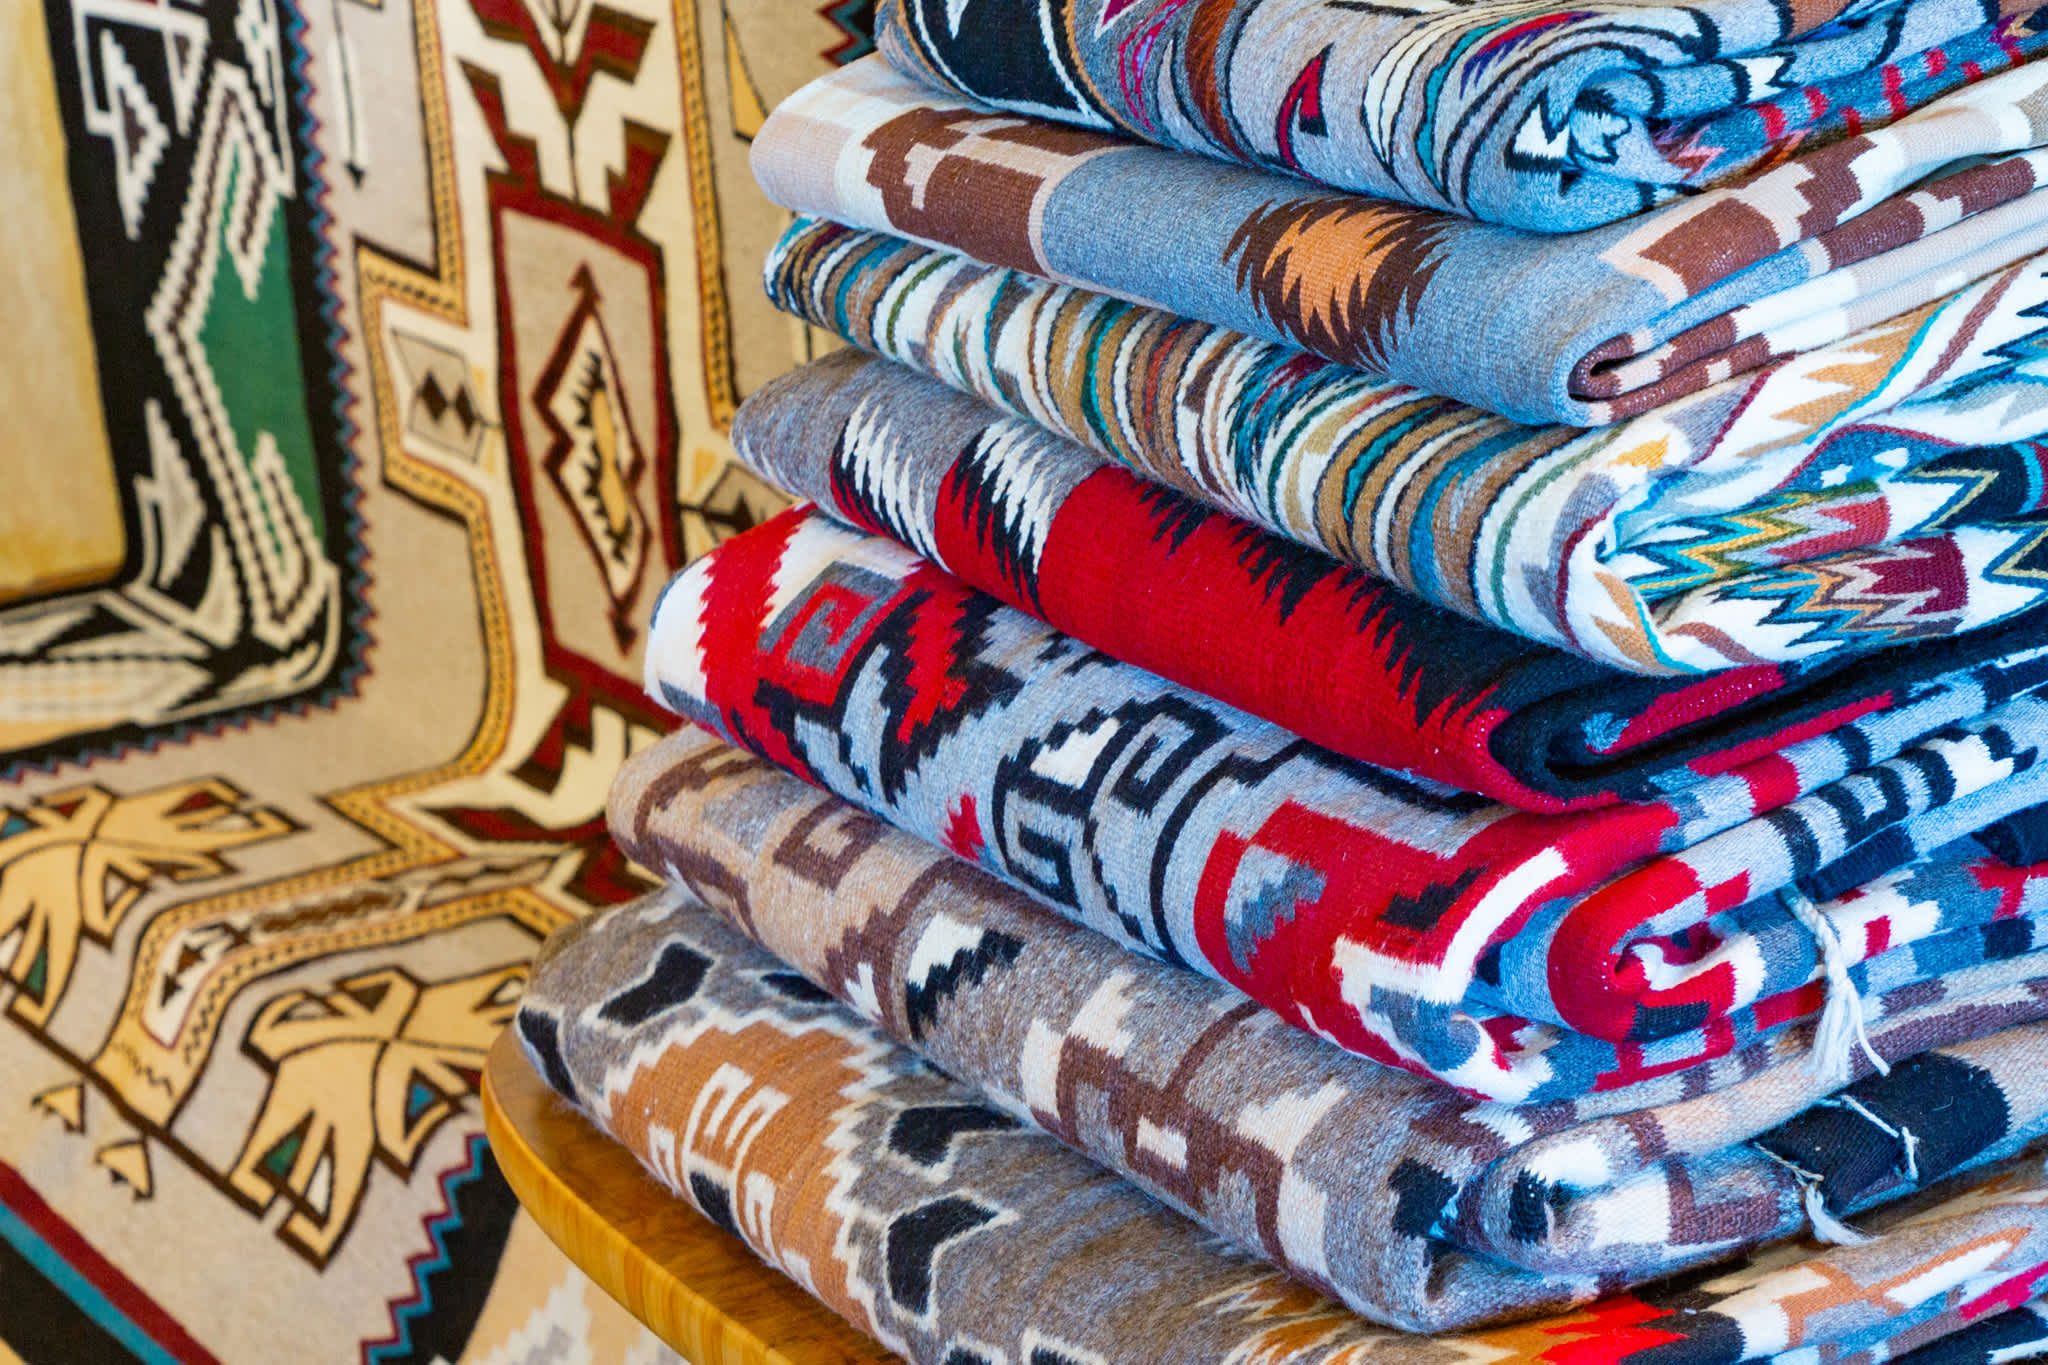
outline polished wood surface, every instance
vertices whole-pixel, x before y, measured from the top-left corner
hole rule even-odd
[[[864,1337],[739,1242],[655,1183],[629,1154],[560,1101],[533,1072],[509,1030],[498,1038],[487,1059],[482,1093],[486,1128],[498,1164],[524,1207],[570,1258],[616,1299],[694,1365],[878,1365],[898,1359]]]

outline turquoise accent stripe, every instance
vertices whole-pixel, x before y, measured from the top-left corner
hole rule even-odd
[[[52,1284],[94,1322],[141,1360],[154,1365],[180,1365],[179,1361],[110,1302],[90,1281],[51,1247],[9,1207],[0,1202],[0,1235]]]

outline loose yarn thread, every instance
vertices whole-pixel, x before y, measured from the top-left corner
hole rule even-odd
[[[1849,977],[1847,955],[1837,934],[1811,899],[1795,888],[1788,887],[1779,892],[1782,903],[1816,941],[1822,973],[1827,985],[1827,998],[1815,1030],[1808,1064],[1814,1077],[1831,1086],[1845,1085],[1853,1078],[1853,1054],[1859,1046],[1877,1074],[1888,1075],[1891,1068],[1871,1043],[1865,1023],[1862,996]]]

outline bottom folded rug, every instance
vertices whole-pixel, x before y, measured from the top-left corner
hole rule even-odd
[[[1870,1241],[1818,1251],[1790,1245],[1527,1324],[1435,1339],[1379,1329],[1225,1245],[1059,1143],[1004,1114],[896,1045],[673,887],[559,932],[541,952],[517,1024],[530,1060],[551,1085],[624,1145],[660,1180],[870,1336],[922,1365],[1109,1365],[1117,1361],[1429,1365],[1476,1362],[1657,1365],[1912,1360],[1917,1365],[2020,1359],[2048,1348],[2048,1315],[2030,1297],[2048,1268],[2048,1170],[2027,1157],[1936,1187],[1862,1220]]]
[[[621,768],[609,801],[613,836],[627,856],[697,896],[788,967],[999,1108],[1042,1129],[1190,1218],[1374,1321],[1413,1332],[1447,1332],[1575,1306],[1819,1226],[1841,1235],[1836,1220],[2017,1151],[2048,1132],[2048,954],[2033,951],[1864,997],[1869,1044],[1892,1066],[1841,1089],[1815,1071],[1811,1024],[1794,1024],[1706,1065],[1657,1073],[1630,1087],[1527,1107],[1470,1100],[1433,1081],[1342,1053],[1215,981],[1119,949],[985,874],[748,754],[686,729],[637,753]]]

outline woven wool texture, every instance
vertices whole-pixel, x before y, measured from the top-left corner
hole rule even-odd
[[[2004,1365],[2048,1352],[2048,1306],[2038,1301],[1976,1322],[1897,1357],[1905,1365]]]
[[[919,1062],[674,889],[559,932],[539,960],[517,1024],[531,1060],[552,1085],[636,1154],[655,1176],[872,1336],[914,1361],[1285,1361],[1302,1365],[1442,1365],[1586,1360],[1686,1365],[1770,1359],[1793,1347],[1839,1361],[1887,1360],[1953,1332],[2027,1340],[2038,1319],[2024,1305],[2048,1258],[2048,1197],[2035,1161],[2021,1162],[1874,1216],[1875,1241],[1808,1254],[1793,1248],[1519,1327],[1435,1339],[1386,1333],[1198,1233],[1193,1226]]]
[[[1992,628],[1859,658],[1833,651],[1809,665],[1747,665],[1704,680],[1634,678],[1451,614],[1304,547],[1136,475],[1030,422],[1006,416],[894,363],[843,350],[763,386],[741,408],[732,433],[741,459],[764,478],[844,520],[911,546],[969,583],[1095,647],[1348,756],[1413,773],[1529,810],[1553,812],[1651,798],[1904,700],[1919,682],[2001,654],[2044,627],[2040,608]],[[1958,478],[1956,497],[1981,506],[1991,491]]]
[[[796,225],[768,260],[769,291],[784,308],[1177,489],[1384,577],[1431,601],[1633,672],[1679,675],[1933,638],[1982,627],[2040,600],[2048,539],[2040,519],[2048,410],[2048,257],[2036,258],[1874,328],[1598,432],[1526,427],[1230,332],[877,235],[813,221]]]
[[[1591,10],[1494,0],[1488,3],[1357,7],[1246,0],[1191,6],[1175,0],[1108,0],[1093,8],[1048,0],[963,4],[926,0],[885,0],[878,13],[881,50],[902,70],[1000,107],[1304,176],[1327,184],[1545,231],[1574,231],[1633,214],[1675,194],[1714,185],[1795,150],[1876,125],[2031,54],[2033,33],[2008,19],[2032,6],[1936,0],[1778,7],[1724,0],[1702,5],[1618,4]]]
[[[652,601],[677,566],[786,502],[732,459],[726,431],[739,399],[797,361],[792,324],[758,290],[761,256],[788,222],[751,181],[746,153],[765,109],[824,70],[868,51],[872,4],[836,0],[0,0],[0,173],[8,214],[0,266],[0,1248],[0,1363],[30,1365],[681,1365],[681,1359],[568,1258],[514,1196],[486,1139],[480,1086],[537,948],[553,927],[652,890],[604,835],[604,797],[626,742],[668,722],[639,686]]]
[[[612,790],[611,827],[635,862],[666,872],[811,981],[938,1066],[1241,1245],[1382,1323],[1438,1332],[1612,1290],[1799,1231],[1809,1184],[1836,1214],[1872,1204],[2016,1149],[2048,1128],[2048,1088],[2036,1079],[2048,1052],[2048,1026],[2011,1027],[2048,1012],[2047,954],[1952,974],[1895,1012],[1882,1003],[1872,1043],[1896,1063],[1814,1109],[1829,1091],[1806,1064],[1810,1030],[1791,1030],[1705,1070],[1532,1108],[1460,1100],[1432,1082],[1339,1053],[1216,982],[1117,951],[980,872],[755,758],[688,730],[631,759]]]
[[[793,210],[946,247],[985,262],[1091,288],[1292,346],[1526,422],[1612,423],[1783,357],[1846,337],[2048,248],[2048,68],[2031,63],[1951,94],[1889,127],[1825,146],[1744,182],[1581,234],[1539,235],[1382,200],[1313,190],[1292,177],[1232,167],[1082,129],[1047,124],[939,95],[871,59],[809,84],[779,105],[753,145],[752,166],[769,197]]]
[[[1910,700],[1657,800],[1559,816],[1537,816],[1335,756],[1265,723],[1109,658],[966,586],[894,542],[852,531],[811,509],[794,509],[722,546],[673,580],[656,611],[647,652],[650,692],[682,715],[1020,886],[1049,904],[1142,950],[1214,975],[1339,1044],[1494,1098],[1521,1100],[1614,1068],[1678,1062],[1728,1037],[1814,1010],[1823,962],[1860,963],[1885,986],[1985,952],[1985,923],[2017,912],[2032,922],[2043,887],[2034,870],[1986,880],[1950,844],[2048,796],[2048,766],[2036,762],[2048,704],[2030,694],[2048,673],[2042,646],[1921,685]],[[1809,896],[1845,928],[1826,954],[1778,893]],[[1560,1033],[1604,1040],[1611,1048],[1560,1073]]]

